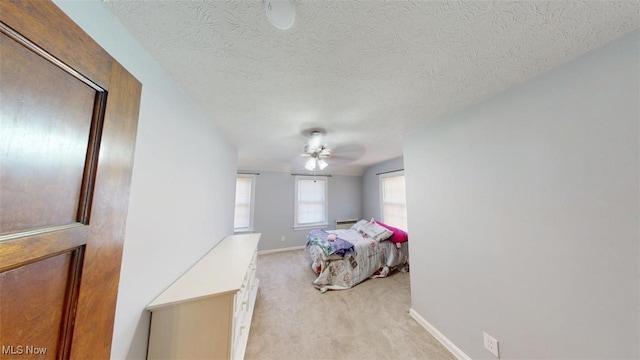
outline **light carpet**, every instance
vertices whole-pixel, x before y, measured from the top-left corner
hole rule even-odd
[[[407,313],[410,308],[410,288],[409,273],[396,272],[385,278],[369,279],[348,290],[331,290],[323,294],[311,285],[315,277],[310,265],[311,261],[303,249],[257,256],[257,276],[260,281],[246,352],[245,359],[276,360],[355,359],[388,360],[407,359],[430,359],[455,360],[454,356]]]

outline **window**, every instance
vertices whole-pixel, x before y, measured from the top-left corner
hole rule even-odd
[[[327,179],[320,179],[312,177],[302,176],[296,176],[295,181],[295,198],[294,221],[294,228],[318,227],[327,226],[328,211],[327,198]]]
[[[391,226],[407,231],[407,216],[406,207],[405,184],[404,172],[395,172],[389,174],[381,175],[380,180],[380,190],[381,206],[382,222]]]
[[[253,219],[255,175],[246,175],[238,175],[236,181],[236,194],[234,220],[234,232],[246,232],[253,231]]]

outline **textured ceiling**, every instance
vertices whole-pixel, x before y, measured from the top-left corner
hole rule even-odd
[[[416,126],[480,101],[639,27],[639,1],[312,1],[295,1],[296,17],[292,29],[278,30],[267,21],[263,1],[153,1],[103,0],[104,4],[172,77],[238,149],[239,169],[301,172],[304,159],[300,156],[305,144],[304,130],[316,127],[327,129],[326,141],[335,155],[325,171],[334,174],[361,174],[366,166],[402,155],[402,135]]]

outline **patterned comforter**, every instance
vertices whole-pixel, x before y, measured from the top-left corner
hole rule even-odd
[[[314,286],[323,292],[330,290],[348,289],[369,278],[384,277],[394,270],[398,269],[404,271],[408,270],[408,242],[396,244],[386,240],[378,242],[366,237],[354,230],[312,230],[307,237],[308,242],[306,248],[312,260],[311,268],[318,275],[314,282]],[[330,242],[325,239],[327,234],[337,234],[337,241]],[[349,249],[348,244],[353,244],[353,250]]]
[[[339,237],[332,241],[328,241],[329,233],[324,230],[319,229],[315,230],[312,230],[308,233],[307,238],[308,242],[307,245],[315,245],[319,247],[323,250],[325,256],[329,257],[334,254],[339,255],[343,257],[349,252],[355,251],[354,245],[348,241],[345,240]]]

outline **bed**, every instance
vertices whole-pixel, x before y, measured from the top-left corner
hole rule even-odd
[[[402,271],[408,271],[408,236],[401,230],[376,222],[372,219],[371,221],[361,220],[349,229],[333,230],[313,230],[308,233],[306,249],[311,259],[311,267],[317,277],[313,282],[314,286],[323,293],[329,290],[337,290],[348,289],[367,279],[384,277],[397,270]]]

